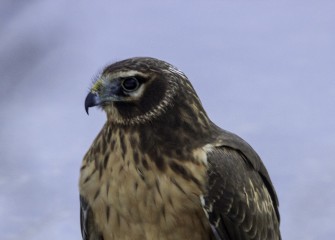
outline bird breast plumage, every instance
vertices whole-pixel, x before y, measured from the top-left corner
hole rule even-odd
[[[119,129],[112,129],[106,125],[102,131],[95,140],[91,148],[85,156],[81,170],[80,187],[80,194],[87,200],[93,211],[96,224],[104,235],[104,240],[113,239],[209,239],[209,224],[200,204],[200,197],[203,193],[202,187],[170,168],[159,170],[149,155],[140,151],[139,146],[139,137],[137,133],[126,133]],[[196,164],[188,161],[185,165],[190,173],[196,175],[199,182],[205,184],[206,164]],[[204,157],[202,152],[196,149],[195,154],[200,157]],[[168,156],[163,156],[161,161],[171,161]],[[190,232],[195,235],[189,237]]]

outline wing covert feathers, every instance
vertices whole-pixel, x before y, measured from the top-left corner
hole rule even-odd
[[[266,239],[277,240],[281,239],[279,229],[279,223],[278,202],[277,197],[267,172],[257,153],[243,140],[237,136],[226,131],[225,130],[216,143],[216,148],[207,154],[208,166],[208,179],[207,194],[204,198],[205,205],[204,208],[208,215],[210,223],[215,230],[213,235],[219,235],[221,240],[230,239],[228,240]]]

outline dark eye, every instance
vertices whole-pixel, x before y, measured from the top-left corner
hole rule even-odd
[[[131,92],[137,90],[140,84],[137,78],[133,77],[129,77],[131,78],[126,78],[122,81],[121,85],[123,89],[127,92]]]

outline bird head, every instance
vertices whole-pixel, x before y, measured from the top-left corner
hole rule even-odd
[[[168,109],[174,106],[190,106],[196,111],[202,110],[204,112],[199,99],[190,83],[184,73],[183,73],[170,64],[157,59],[144,57],[138,57],[120,61],[108,66],[104,69],[92,86],[85,100],[85,108],[87,112],[90,107],[97,106],[102,108],[107,114],[108,120],[115,123],[131,125],[149,122],[167,113]]]

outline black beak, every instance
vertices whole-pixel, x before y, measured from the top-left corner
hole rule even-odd
[[[92,107],[96,106],[100,104],[99,96],[97,94],[93,93],[90,92],[87,96],[85,100],[85,109],[88,115],[89,113],[89,111],[88,111],[90,107]]]

